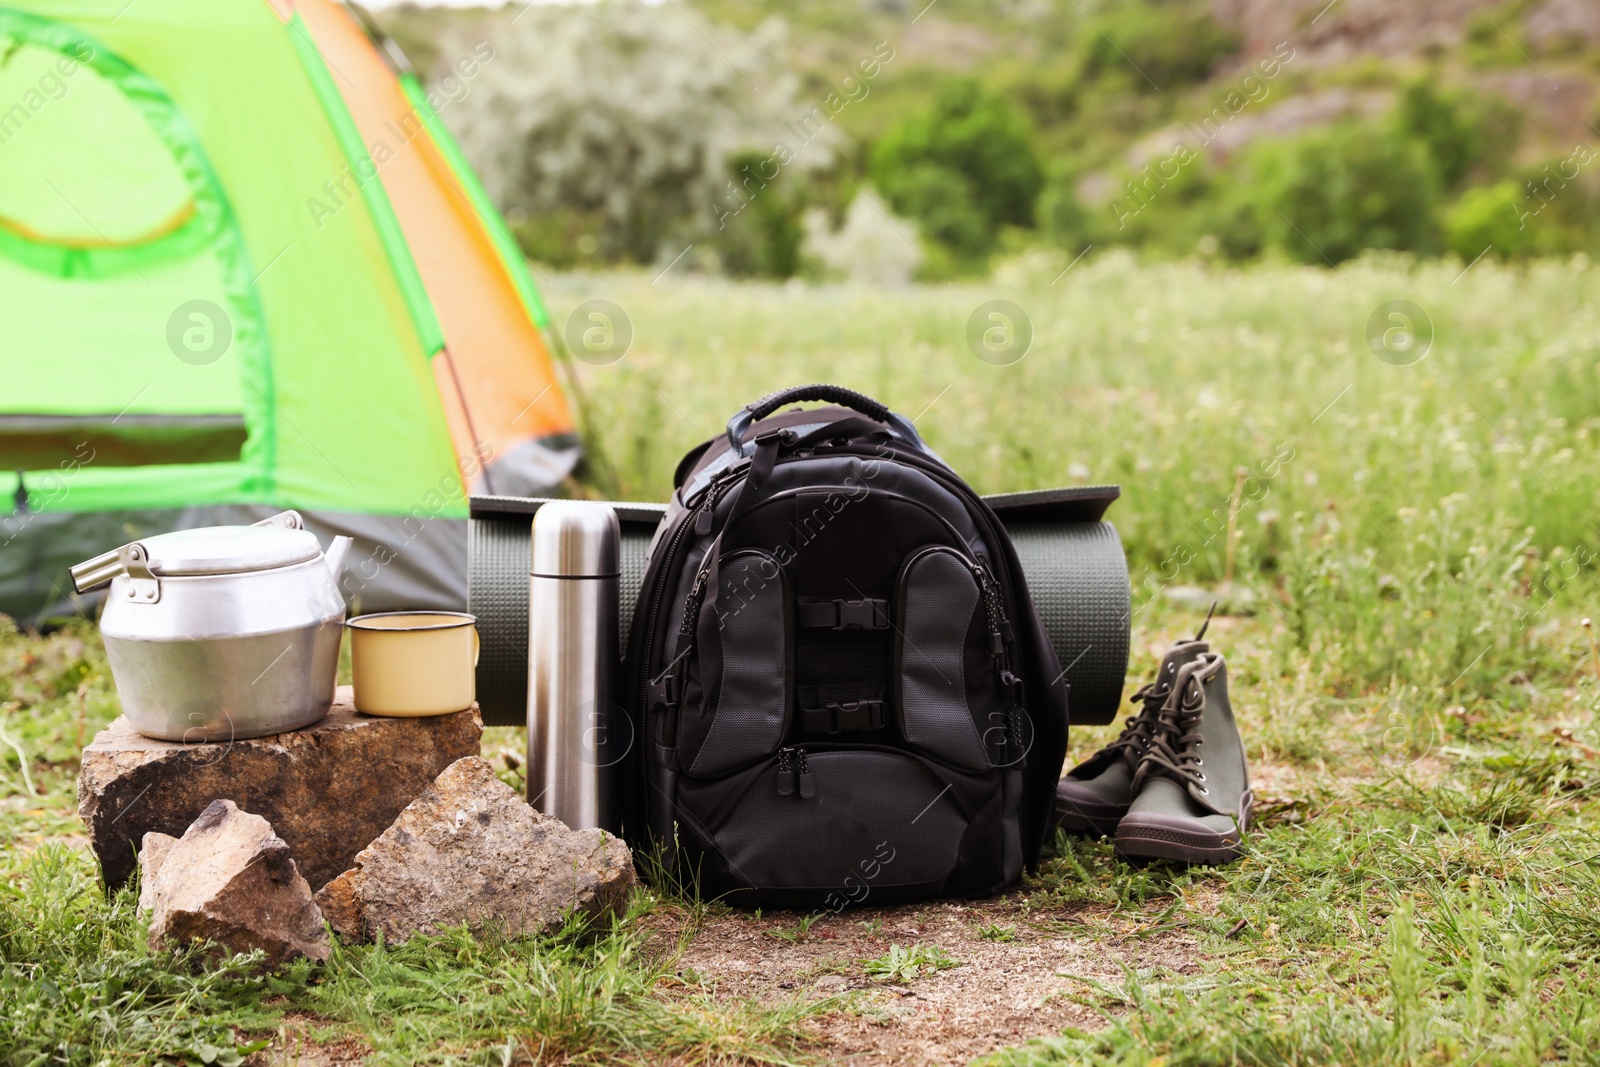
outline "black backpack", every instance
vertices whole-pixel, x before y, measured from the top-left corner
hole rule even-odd
[[[635,727],[626,836],[703,894],[741,905],[841,908],[852,902],[992,894],[1010,885],[1037,860],[1046,832],[1067,738],[1067,691],[1057,657],[1033,607],[1011,542],[992,510],[922,442],[910,421],[848,388],[817,384],[773,393],[733,416],[726,435],[690,451],[676,470],[674,496],[655,535],[630,635],[624,695]],[[825,401],[844,406],[773,413],[797,401]]]

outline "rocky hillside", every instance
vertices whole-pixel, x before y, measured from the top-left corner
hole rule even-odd
[[[747,242],[797,241],[802,213],[822,208],[839,224],[864,183],[876,186],[894,211],[917,224],[936,271],[981,269],[995,251],[1041,238],[1067,247],[1120,242],[1185,255],[1208,236],[1223,254],[1246,259],[1275,245],[1274,219],[1244,205],[1238,187],[1274,188],[1289,202],[1320,183],[1349,184],[1363,203],[1374,181],[1426,186],[1417,197],[1398,192],[1334,243],[1345,248],[1384,247],[1427,253],[1494,246],[1503,255],[1558,254],[1600,245],[1600,189],[1586,169],[1599,141],[1600,0],[932,0],[820,0],[800,6],[770,0],[684,0],[669,9],[726,62],[743,41],[758,41],[771,64],[736,72],[757,98],[783,91],[777,113],[801,117],[825,106],[835,139],[834,164],[792,180],[787,222],[772,215]],[[379,19],[425,70],[438,73],[454,40],[501,40],[536,20],[516,4],[500,10],[387,8]],[[1543,218],[1545,233],[1528,235],[1525,220],[1551,198],[1551,178],[1584,189]],[[1016,212],[982,208],[995,182],[1027,201]],[[1148,216],[1126,197],[1154,187],[1170,202]],[[607,17],[628,22],[649,12],[612,0]],[[972,138],[966,147],[935,144],[957,124]],[[1352,204],[1320,203],[1305,210],[1345,218]],[[1348,143],[1371,151],[1338,176]],[[789,260],[735,249],[728,262]],[[1000,174],[984,154],[1022,161]],[[1392,220],[1422,213],[1427,224],[1407,229]],[[1179,237],[1162,213],[1183,208]],[[1273,200],[1300,230],[1305,217]],[[686,235],[692,227],[667,225],[659,232]]]

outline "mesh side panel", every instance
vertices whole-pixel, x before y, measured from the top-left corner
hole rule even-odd
[[[1090,523],[1020,523],[1007,527],[1025,574],[1033,601],[1067,675],[1072,723],[1098,725],[1112,722],[1119,708],[1126,673],[1130,638],[1131,593],[1125,557],[1115,528],[1107,522]]]
[[[529,581],[531,541],[531,516],[477,517],[469,522],[469,578],[468,611],[477,616],[481,647],[476,676],[478,700],[486,726],[520,726],[526,723]],[[620,560],[620,646],[625,649],[638,593],[643,581],[650,532],[629,524],[623,526]]]

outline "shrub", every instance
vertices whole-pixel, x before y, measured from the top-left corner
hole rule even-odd
[[[1200,82],[1208,76],[1217,60],[1238,50],[1239,37],[1219,26],[1201,5],[1177,2],[1148,2],[1119,4],[1102,14],[1097,13],[1094,32],[1086,35],[1081,67],[1084,78],[1093,79],[1114,71],[1128,71],[1128,83],[1141,92],[1157,92]]]
[[[804,207],[804,190],[797,177],[790,177],[786,184],[781,178],[761,185],[752,181],[753,194],[735,210],[725,214],[714,240],[725,272],[734,276],[788,278],[798,272],[804,232],[801,217]],[[743,182],[750,174],[759,174],[767,157],[759,152],[737,153],[729,162],[728,171],[733,182]]]
[[[1562,255],[1574,252],[1600,250],[1600,168],[1596,167],[1596,152],[1585,145],[1580,145],[1567,157],[1522,170],[1510,184],[1517,192],[1511,206],[1519,223],[1524,224],[1534,255]]]
[[[1466,90],[1441,91],[1425,80],[1417,80],[1403,87],[1393,117],[1401,133],[1420,142],[1432,160],[1445,190],[1456,189],[1472,175],[1487,179],[1501,174],[1520,133],[1520,113],[1499,99],[1483,97]]]
[[[1033,226],[1035,202],[1044,179],[1027,120],[1006,101],[983,91],[975,82],[961,81],[942,88],[931,110],[912,117],[893,127],[873,149],[870,168],[873,182],[897,213],[916,219],[928,237],[967,257],[984,257],[993,248],[1001,225]]]
[[[1521,218],[1526,210],[1522,190],[1516,182],[1507,180],[1494,185],[1469,188],[1445,214],[1444,225],[1447,247],[1466,262],[1471,262],[1487,250],[1503,258],[1522,256],[1532,251],[1534,234]]]
[[[1271,211],[1254,189],[1231,175],[1215,179],[1210,196],[1196,208],[1197,229],[1201,231],[1201,242],[1208,236],[1216,239],[1218,253],[1232,260],[1245,260],[1258,256],[1267,241],[1264,219]]]
[[[1061,168],[1052,177],[1041,193],[1037,207],[1037,218],[1041,231],[1054,242],[1075,253],[1089,245],[1103,241],[1101,220],[1094,218],[1079,196],[1077,189],[1079,176],[1073,169]]]
[[[1430,252],[1438,247],[1438,180],[1426,150],[1388,123],[1344,123],[1305,134],[1291,140],[1258,147],[1248,162],[1256,183],[1273,208],[1263,213],[1266,238],[1292,258],[1306,263],[1341,262],[1368,248]]]
[[[896,211],[919,220],[923,234],[960,254],[981,257],[992,247],[997,235],[994,227],[979,206],[972,181],[965,174],[934,164],[924,163],[902,172],[890,201]]]
[[[894,287],[906,285],[927,264],[914,238],[915,225],[906,220],[895,220],[889,208],[870,187],[863,187],[849,205],[841,225],[836,229],[831,225],[826,211],[819,207],[809,209],[804,218],[806,233],[804,248],[806,261],[823,276],[841,277],[860,284]]]

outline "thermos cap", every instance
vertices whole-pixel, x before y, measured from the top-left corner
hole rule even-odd
[[[534,515],[532,522],[530,575],[541,577],[613,577],[619,574],[620,525],[614,509],[608,504],[589,501],[562,500],[544,503]]]

